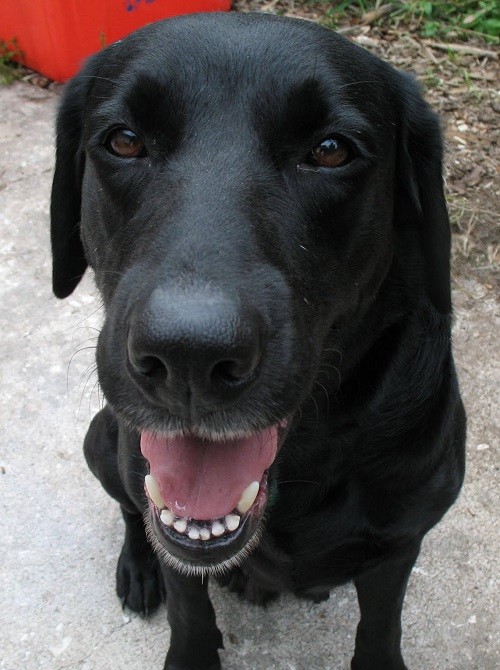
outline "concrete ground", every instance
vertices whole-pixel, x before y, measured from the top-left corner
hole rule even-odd
[[[0,668],[11,670],[118,669],[162,669],[169,636],[164,608],[147,621],[122,610],[114,592],[114,572],[122,538],[122,523],[116,504],[108,498],[84,464],[81,445],[86,428],[100,402],[93,365],[93,347],[101,313],[91,277],[87,277],[72,297],[60,303],[51,295],[48,223],[49,193],[53,164],[53,118],[58,94],[22,83],[0,88],[0,226],[1,360],[0,535]],[[498,310],[490,288],[459,276],[454,294],[456,308],[455,349],[469,420],[467,481],[459,502],[425,540],[421,556],[413,572],[405,602],[403,647],[408,666],[414,670],[494,670],[500,667],[498,635],[499,594],[496,565],[499,553],[495,477],[498,466],[500,351]],[[262,611],[213,586],[213,599],[226,646],[223,656],[224,670],[348,670],[358,615],[354,588],[346,587],[333,592],[329,601],[316,606],[285,597]]]

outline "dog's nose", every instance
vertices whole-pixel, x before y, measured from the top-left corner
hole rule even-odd
[[[134,308],[130,316],[127,344],[131,375],[144,391],[168,407],[171,411],[182,416],[190,415],[194,411],[208,411],[232,403],[254,384],[262,355],[265,336],[265,323],[258,310],[244,303],[241,298],[220,293],[192,292],[172,292],[157,288],[151,294],[148,299]]]

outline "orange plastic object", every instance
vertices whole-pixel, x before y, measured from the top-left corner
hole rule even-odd
[[[18,60],[28,67],[33,69],[56,81],[65,81],[78,71],[86,57],[140,27],[151,22],[176,15],[196,12],[230,10],[231,0],[0,0],[0,40],[8,44],[14,40],[22,55]]]

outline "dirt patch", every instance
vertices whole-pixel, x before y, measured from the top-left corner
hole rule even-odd
[[[420,36],[420,26],[417,19],[405,23],[384,21],[388,5],[383,5],[378,11],[355,15],[346,14],[338,18],[335,28],[348,38],[401,69],[415,74],[424,88],[427,99],[442,117],[446,140],[446,189],[453,234],[453,276],[474,276],[488,289],[500,296],[500,228],[497,221],[497,211],[500,186],[498,178],[500,99],[498,84],[500,77],[500,50],[471,33],[465,43],[458,39],[444,43],[436,39],[425,39]],[[327,9],[331,3],[301,3],[290,0],[237,0],[233,7],[239,11],[262,11],[310,20],[324,24],[328,23]]]

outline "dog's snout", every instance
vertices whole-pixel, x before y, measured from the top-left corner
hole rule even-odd
[[[177,414],[185,415],[194,409],[207,411],[232,402],[253,385],[262,355],[264,343],[264,322],[258,310],[246,304],[237,296],[199,292],[181,293],[156,288],[147,300],[137,305],[130,315],[127,344],[131,375],[142,388]]]

